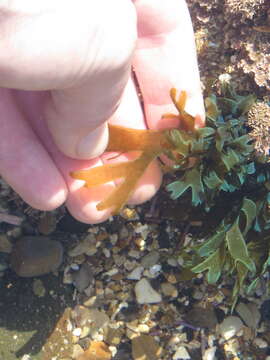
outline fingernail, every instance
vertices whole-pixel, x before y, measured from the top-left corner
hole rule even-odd
[[[103,123],[103,124],[92,131],[86,136],[80,142],[77,147],[77,154],[78,158],[83,159],[89,159],[94,158],[101,155],[105,150],[107,146],[109,134],[108,133],[108,128],[107,123]]]

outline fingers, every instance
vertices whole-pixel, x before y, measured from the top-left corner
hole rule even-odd
[[[0,120],[1,135],[0,148],[0,174],[27,203],[36,208],[44,210],[51,210],[60,205],[65,201],[67,194],[67,190],[65,182],[63,178],[34,133],[26,122],[19,108],[17,108],[11,91],[0,89],[0,111],[1,115]]]
[[[66,182],[69,194],[67,199],[66,204],[71,214],[80,221],[87,223],[99,223],[105,221],[109,217],[111,213],[110,209],[103,211],[98,211],[95,206],[101,201],[115,188],[115,184],[111,183],[89,189],[84,187],[84,182],[72,179],[69,172],[101,165],[110,161],[116,161],[120,162],[132,159],[132,154],[122,154],[113,159],[111,154],[105,154],[100,158],[89,160],[75,160],[67,157],[59,151],[53,142],[50,134],[42,117],[41,109],[48,96],[48,93],[18,91],[16,94],[18,104],[31,124],[35,132],[39,136],[50,155],[54,160],[58,168],[61,172]],[[116,124],[137,128],[145,128],[144,119],[138,98],[132,81],[130,80],[123,96],[121,104],[111,121]],[[158,165],[154,162],[149,167],[143,177],[139,182],[137,188],[129,201],[134,204],[143,202],[151,198],[159,188],[161,183],[162,175]]]
[[[76,219],[88,223],[98,223],[107,219],[110,215],[110,211],[98,211],[96,208],[97,203],[104,199],[116,186],[112,183],[89,189],[83,188],[83,182],[72,179],[68,175],[67,180],[69,184],[70,194],[67,203],[69,210]],[[121,104],[112,118],[111,123],[128,127],[141,129],[145,128],[145,123],[139,100],[133,83],[130,79],[124,93]],[[155,160],[147,169],[143,176],[138,182],[136,189],[129,200],[129,204],[138,204],[149,200],[157,191],[161,184],[162,178],[162,174],[157,162]],[[99,162],[93,163],[88,163],[76,162],[76,168],[73,166],[72,170],[101,165],[103,163],[128,161],[134,159],[135,154],[121,154],[112,156],[111,154],[104,154]]]
[[[133,64],[136,72],[144,100],[145,111],[148,125],[151,128],[161,128],[175,126],[174,120],[171,122],[160,118],[162,114],[176,111],[169,97],[169,90],[173,87],[178,89],[187,91],[188,95],[186,110],[193,116],[200,115],[201,119],[204,120],[204,109],[200,83],[192,25],[187,7],[184,0],[170,0],[166,1],[158,0],[135,0],[134,3],[136,7],[139,21],[138,24],[138,32],[139,36],[138,47],[135,53]]]
[[[130,1],[120,0],[114,3],[103,0],[98,0],[89,2],[82,0],[76,2],[52,1],[38,1],[23,5],[19,0],[9,1],[6,6],[0,4],[0,38],[1,42],[0,65],[0,86],[5,87],[28,90],[53,90],[44,109],[46,120],[55,142],[62,152],[71,157],[81,159],[92,158],[102,153],[107,145],[108,137],[107,127],[104,123],[111,117],[117,107],[129,76],[131,61],[137,38],[136,27],[136,13],[133,5]]]

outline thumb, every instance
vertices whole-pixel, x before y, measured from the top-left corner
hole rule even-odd
[[[129,74],[129,69],[123,70],[123,74],[118,79],[119,85],[114,87],[110,83],[106,90],[106,80],[96,82],[94,79],[88,79],[87,84],[66,90],[59,90],[51,91],[49,96],[45,105],[44,114],[48,127],[55,143],[60,150],[67,156],[77,159],[88,159],[96,157],[100,155],[105,151],[108,141],[108,135],[107,120],[113,115],[117,108]]]
[[[45,119],[52,136],[59,149],[67,156],[77,159],[88,159],[96,157],[100,155],[105,151],[108,141],[108,131],[107,122],[115,112],[118,106],[130,75],[131,67],[131,63],[136,42],[136,19],[135,12],[133,8],[131,13],[129,6],[129,25],[125,16],[123,21],[119,21],[117,26],[115,22],[111,23],[107,22],[108,26],[99,49],[93,47],[89,57],[85,59],[85,68],[87,69],[79,82],[75,81],[75,85],[64,89],[51,90],[44,111]],[[86,64],[89,58],[90,65]],[[114,30],[110,30],[110,24]]]
[[[102,153],[106,147],[108,135],[106,122],[116,110],[130,74],[130,68],[137,37],[136,26],[136,12],[132,2],[125,0],[119,0],[115,2],[104,0],[68,2],[60,1],[31,1],[25,7],[20,0],[11,0],[0,5],[0,18],[6,21],[0,21],[1,44],[0,61],[0,86],[9,88],[27,90],[47,90],[49,95],[43,113],[49,129],[57,146],[67,155],[74,158],[83,159],[94,157]]]

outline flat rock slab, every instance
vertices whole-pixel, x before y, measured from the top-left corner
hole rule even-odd
[[[63,248],[60,242],[52,240],[50,238],[42,236],[26,236],[18,240],[16,243],[11,254],[11,266],[18,276],[23,277],[32,277],[44,275],[56,270],[62,262],[63,256]]]

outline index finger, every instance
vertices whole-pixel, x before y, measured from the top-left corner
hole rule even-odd
[[[161,117],[164,113],[176,112],[169,96],[169,92],[172,87],[186,91],[188,96],[186,107],[186,111],[194,116],[200,115],[203,124],[205,115],[199,75],[193,29],[188,9],[184,0],[168,0],[165,2],[162,0],[134,0],[134,4],[136,8],[138,16],[138,45],[135,54],[133,64],[143,97],[147,123],[149,127],[155,129],[173,126],[173,123],[168,123],[168,119],[166,119],[166,125]]]

